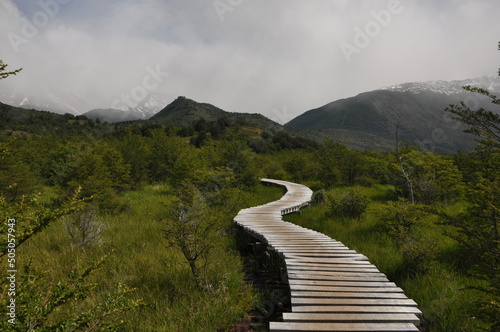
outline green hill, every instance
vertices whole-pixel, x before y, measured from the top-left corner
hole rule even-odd
[[[258,128],[264,131],[272,132],[276,132],[284,130],[282,126],[260,114],[254,114],[227,112],[217,107],[207,103],[200,103],[182,96],[180,96],[157,114],[150,118],[151,121],[155,121],[165,125],[169,125],[175,127],[186,127],[201,119],[205,120],[208,122],[215,121],[221,118],[225,118],[229,121],[244,125]]]

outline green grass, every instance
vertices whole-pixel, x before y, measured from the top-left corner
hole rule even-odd
[[[83,268],[92,262],[107,254],[112,253],[103,266],[93,273],[90,281],[96,282],[98,291],[83,306],[98,303],[101,297],[120,282],[136,289],[132,297],[142,298],[147,305],[141,309],[124,314],[121,318],[125,321],[124,331],[218,331],[229,330],[234,323],[252,309],[257,295],[243,280],[243,263],[236,249],[236,244],[231,234],[232,218],[240,208],[257,205],[280,198],[283,194],[283,189],[272,186],[258,186],[254,192],[243,192],[233,215],[228,215],[221,221],[227,228],[226,235],[220,238],[220,243],[211,263],[211,268],[218,278],[210,290],[200,290],[195,287],[189,268],[180,252],[174,248],[167,247],[160,218],[165,215],[165,205],[173,199],[171,187],[161,184],[146,186],[138,190],[127,192],[120,197],[120,204],[127,206],[121,213],[102,215],[98,217],[109,226],[102,236],[103,244],[97,248],[84,250],[74,246],[70,243],[64,220],[54,221],[51,226],[19,247],[18,256],[21,265],[29,263],[48,271],[53,281],[62,280],[75,267]]]
[[[461,265],[461,252],[456,242],[443,234],[445,230],[451,231],[438,223],[436,216],[426,216],[413,232],[418,241],[417,248],[431,248],[422,259],[415,262],[420,266],[414,270],[405,264],[405,257],[400,245],[395,238],[388,234],[381,223],[380,216],[386,207],[386,202],[394,197],[394,189],[390,186],[377,185],[367,188],[358,186],[353,188],[371,199],[366,211],[359,220],[338,218],[328,215],[329,207],[327,203],[314,205],[303,210],[301,215],[287,215],[285,219],[305,227],[319,231],[343,243],[350,248],[367,256],[374,265],[402,288],[408,296],[417,302],[433,332],[466,331],[478,331],[485,326],[477,316],[477,293],[467,288],[468,285],[477,285],[479,281],[466,277]],[[451,206],[442,207],[450,212],[456,213],[464,208],[464,202],[458,202]],[[352,188],[337,188],[328,192],[328,196],[341,196]]]

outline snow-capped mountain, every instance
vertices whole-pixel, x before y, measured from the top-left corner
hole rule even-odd
[[[483,88],[493,92],[500,92],[500,76],[484,76],[474,79],[448,81],[442,81],[444,80],[433,81],[405,83],[382,88],[381,90],[395,91],[400,92],[410,92],[416,94],[423,92],[430,92],[447,95],[463,94],[464,92],[463,86],[470,86]]]
[[[105,121],[111,122],[141,119],[147,119],[162,110],[162,109],[171,102],[156,94],[150,94],[142,100],[138,102],[136,106],[128,106],[126,103],[118,102],[115,108],[113,102],[85,97],[77,92],[66,89],[55,89],[41,88],[37,91],[27,92],[21,89],[10,86],[0,86],[0,102],[14,106],[29,109],[33,109],[61,114],[68,113],[75,115],[80,115],[90,113],[90,118],[100,118]],[[112,109],[114,111],[103,111]]]
[[[0,101],[6,104],[18,107],[47,111],[60,114],[69,113],[76,115],[82,114],[82,105],[87,105],[92,108],[87,100],[68,90],[50,90],[46,88],[42,88],[35,92],[28,93],[19,91],[22,89],[17,89],[10,87],[3,87],[0,91]]]
[[[364,149],[375,149],[389,151],[394,148],[396,140],[396,132],[399,140],[404,141],[436,153],[448,153],[460,150],[472,150],[476,144],[475,136],[462,132],[468,126],[452,118],[451,114],[444,110],[450,105],[463,102],[473,110],[484,108],[493,112],[498,112],[498,108],[491,104],[491,99],[481,94],[466,91],[461,87],[469,85],[475,87],[484,88],[495,94],[500,93],[500,77],[487,76],[474,79],[451,81],[437,81],[410,83],[401,84],[359,94],[349,98],[334,101],[315,109],[310,110],[290,121],[286,126],[302,130],[314,130],[319,135],[330,137],[353,148]]]
[[[97,119],[98,117],[101,121],[112,122],[139,120],[144,120],[148,119],[162,110],[169,103],[160,96],[156,95],[150,94],[135,107],[123,105],[115,108],[102,108],[94,109],[83,114],[84,115],[92,119]]]
[[[171,102],[166,100],[159,95],[149,94],[145,99],[138,103],[138,105],[134,107],[129,106],[118,108],[123,111],[132,114],[140,119],[147,119],[154,115],[163,109],[167,105]]]

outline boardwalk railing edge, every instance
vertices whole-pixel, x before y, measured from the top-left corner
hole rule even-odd
[[[312,198],[313,191],[306,186],[286,181],[263,178],[262,182],[269,183],[286,187],[287,191],[281,199],[262,205],[241,210],[233,221],[250,234],[264,241],[284,258],[286,266],[291,295],[292,312],[283,314],[283,322],[270,322],[270,331],[419,331],[421,312],[414,301],[407,298],[402,290],[386,278],[366,257],[351,250],[338,241],[318,232],[284,221],[282,215],[299,211],[303,207],[308,205]]]

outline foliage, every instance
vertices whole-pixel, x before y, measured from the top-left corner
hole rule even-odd
[[[9,324],[6,320],[2,320],[2,330],[37,330],[44,331],[63,330],[68,331],[101,329],[116,330],[121,323],[113,319],[116,314],[133,309],[142,305],[141,301],[131,300],[125,296],[134,290],[121,285],[97,306],[82,312],[75,312],[71,315],[66,317],[58,317],[58,310],[64,306],[80,304],[95,291],[96,284],[88,283],[86,279],[105,262],[105,256],[82,269],[75,269],[67,275],[67,279],[55,281],[50,278],[48,271],[39,270],[28,264],[16,277],[16,308],[15,325]],[[15,247],[7,246],[7,242],[1,241],[2,256],[7,254],[8,248],[16,250],[28,240],[46,229],[60,217],[73,213],[82,207],[82,202],[75,195],[69,202],[56,209],[51,209],[40,204],[36,196],[29,201],[22,200],[18,203],[7,203],[4,198],[0,196],[0,216],[2,220],[13,220],[15,224],[12,228],[15,232]],[[5,279],[1,282],[2,294],[2,299],[7,299],[7,291],[10,295],[9,281]],[[6,229],[2,227],[1,238],[7,240]],[[1,312],[5,315],[6,305],[2,305]]]
[[[369,202],[368,197],[358,192],[353,190],[349,190],[346,194],[341,197],[337,199],[333,198],[330,203],[330,207],[331,215],[343,218],[348,218],[359,219],[364,212],[365,212]]]
[[[493,331],[500,329],[500,305],[498,301],[500,293],[500,199],[500,117],[495,113],[481,109],[475,111],[471,110],[464,102],[459,105],[452,105],[446,110],[457,115],[456,119],[470,126],[466,131],[480,137],[480,143],[472,154],[473,158],[470,162],[473,166],[475,171],[469,178],[467,197],[469,205],[465,211],[457,216],[451,216],[445,213],[440,214],[444,219],[446,224],[455,228],[456,232],[447,233],[457,241],[469,253],[471,260],[469,273],[486,281],[486,286],[477,287],[484,293],[481,303],[482,313],[495,323],[489,329]],[[500,100],[486,90],[468,86],[464,88],[468,91],[479,93],[489,97],[494,105],[500,105]]]
[[[41,204],[37,195],[29,199],[24,199],[18,202],[13,203],[9,202],[2,196],[0,196],[0,220],[14,219],[16,222],[16,248],[33,236],[41,232],[48,227],[54,221],[61,217],[81,208],[83,201],[77,198],[77,193],[69,201],[57,208],[50,208]],[[0,246],[2,250],[0,257],[6,255],[7,251],[7,229],[4,223],[1,232]]]
[[[110,145],[105,143],[92,144],[77,141],[64,147],[64,151],[57,160],[54,168],[56,175],[55,179],[57,184],[67,191],[71,191],[78,187],[82,188],[81,195],[85,198],[94,200],[103,208],[107,208],[111,209],[116,208],[116,194],[121,192],[129,188],[130,178],[130,165],[125,163],[123,157],[115,148]]]
[[[19,158],[13,151],[11,144],[4,144],[0,143],[0,192],[5,198],[7,200],[11,202],[18,201],[24,196],[32,195],[35,189],[36,180],[28,165]]]
[[[105,257],[82,270],[75,270],[70,273],[65,280],[54,281],[50,279],[48,271],[39,271],[28,264],[18,276],[20,279],[17,283],[16,312],[15,325],[2,320],[3,325],[2,330],[7,331],[31,330],[42,331],[91,331],[96,330],[117,331],[124,322],[115,317],[122,313],[143,306],[142,300],[132,300],[127,296],[135,290],[120,284],[96,305],[83,311],[74,311],[67,316],[58,319],[58,312],[61,308],[81,303],[94,291],[97,285],[87,281],[88,277],[104,263]],[[8,288],[6,282],[2,282],[2,289],[4,297]]]
[[[93,248],[102,244],[102,234],[107,228],[106,224],[98,220],[96,208],[89,206],[84,209],[74,212],[66,218],[65,224],[71,241],[73,244],[82,248]]]
[[[320,204],[324,203],[328,200],[326,192],[324,189],[319,190],[314,192],[311,199],[312,203],[316,204]]]
[[[331,141],[325,141],[316,154],[317,160],[320,161],[319,168],[319,180],[323,183],[325,187],[329,188],[337,184],[341,183],[342,176],[341,171],[339,166],[341,162],[345,155],[347,148],[339,143],[335,143]]]
[[[462,179],[462,175],[454,161],[445,157],[433,155],[432,153],[423,151],[413,146],[406,146],[393,156],[395,160],[391,166],[393,177],[393,182],[403,196],[409,197],[408,180],[412,185],[413,195],[415,202],[430,204],[438,202],[445,203],[451,203],[462,198],[465,189]],[[401,166],[405,171],[405,176],[402,175]]]
[[[4,61],[0,59],[0,79],[4,79],[12,75],[15,75],[22,70],[22,68],[14,70],[14,71],[7,72],[6,69],[9,66],[3,62]]]
[[[177,200],[173,206],[168,209],[168,217],[164,219],[165,235],[168,244],[180,250],[191,270],[193,280],[197,288],[201,289],[210,287],[211,281],[208,274],[208,270],[211,257],[215,250],[218,236],[221,231],[220,223],[218,223],[217,213],[210,209],[203,194],[197,188],[192,185],[187,185],[178,193]]]
[[[482,108],[478,110],[471,110],[468,105],[462,102],[458,105],[451,105],[445,110],[456,115],[454,119],[463,122],[471,127],[464,131],[480,137],[480,141],[483,146],[491,146],[497,149],[500,148],[500,116],[492,112]],[[496,105],[500,105],[500,99],[485,89],[468,86],[463,87],[467,91],[481,94],[491,99],[492,104]]]
[[[421,230],[430,226],[426,222],[426,218],[429,214],[425,205],[413,204],[401,197],[398,201],[388,202],[384,209],[380,215],[380,228],[394,239],[399,246],[403,256],[404,263],[401,269],[401,273],[408,274],[420,273],[429,267],[430,262],[435,258],[435,246],[431,241],[427,241],[422,235]]]
[[[69,113],[62,115],[44,111],[39,111],[31,109],[25,109],[0,103],[0,131],[4,136],[21,137],[30,137],[33,135],[40,135],[55,136],[66,139],[77,136],[86,136],[91,135],[97,137],[101,137],[105,134],[113,130],[115,126],[105,123],[98,124],[92,120],[84,117],[76,117]]]

